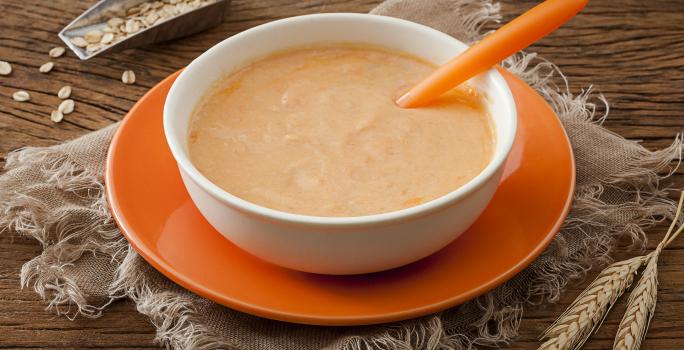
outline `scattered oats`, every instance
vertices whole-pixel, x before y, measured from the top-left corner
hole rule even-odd
[[[131,70],[127,70],[123,72],[122,77],[121,79],[124,84],[130,85],[135,83],[135,78],[136,80],[135,73]]]
[[[63,47],[53,47],[49,52],[49,56],[52,58],[57,58],[62,56],[65,52],[65,48]]]
[[[169,0],[169,2],[168,0],[169,4],[174,5],[180,3],[181,0]]]
[[[58,92],[57,96],[61,99],[63,100],[69,98],[69,97],[71,94],[71,87],[67,85],[68,86],[63,86]]]
[[[64,117],[64,115],[61,111],[57,110],[53,110],[51,113],[50,118],[52,122],[58,123],[62,121]]]
[[[84,39],[89,43],[97,43],[101,40],[102,34],[102,32],[98,30],[93,30],[88,32],[84,35]]]
[[[58,107],[58,111],[66,115],[72,113],[74,109],[75,105],[74,101],[71,99],[67,99],[63,101],[62,101]]]
[[[163,6],[163,2],[161,1],[157,1],[153,2],[151,6],[152,6],[153,9],[158,9],[162,7]]]
[[[12,70],[11,64],[5,61],[0,61],[0,75],[7,75],[11,74]]]
[[[71,43],[80,48],[85,48],[88,44],[88,42],[82,37],[74,37],[70,39],[70,41]]]
[[[116,17],[109,19],[107,22],[108,27],[113,29],[118,27],[125,22],[123,19]]]
[[[47,62],[39,67],[39,71],[42,73],[48,73],[53,69],[54,65],[54,63],[52,62]]]
[[[124,30],[126,33],[131,34],[138,32],[140,29],[140,25],[138,21],[134,19],[130,19],[126,21],[126,22]]]
[[[101,44],[107,45],[111,43],[114,39],[114,34],[112,33],[105,33],[102,37],[100,41]]]
[[[16,92],[12,95],[12,96],[15,101],[22,102],[30,100],[30,96],[28,92],[21,90]]]
[[[101,49],[101,44],[97,43],[91,43],[93,44],[89,44],[86,48],[86,51],[90,53],[97,51]]]

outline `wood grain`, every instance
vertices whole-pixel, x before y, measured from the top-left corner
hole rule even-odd
[[[223,25],[190,38],[110,55],[82,63],[71,53],[55,60],[55,69],[48,75],[38,73],[38,67],[49,60],[47,53],[50,48],[61,44],[55,33],[95,1],[0,0],[0,59],[11,62],[15,71],[9,76],[0,78],[0,164],[4,163],[4,153],[19,147],[51,145],[103,127],[121,119],[129,108],[152,86],[222,39],[255,25],[279,18],[307,13],[345,11],[366,12],[376,5],[380,0],[310,0],[295,2],[234,0]],[[627,138],[642,140],[645,146],[653,149],[667,146],[684,127],[684,2],[680,0],[593,0],[583,13],[558,31],[531,48],[558,65],[568,77],[571,90],[577,92],[592,85],[604,94],[611,104],[610,117],[604,125]],[[131,302],[118,302],[101,318],[70,321],[45,313],[43,304],[32,291],[19,289],[18,272],[23,262],[38,254],[38,246],[32,241],[2,233],[0,237],[0,348],[154,348],[154,330],[147,320],[136,312]],[[660,287],[658,308],[642,349],[684,349],[684,240],[679,240],[660,259]],[[583,283],[571,287],[556,305],[526,308],[519,339],[510,346],[514,349],[534,349],[538,344],[537,337],[582,289]],[[610,349],[625,301],[618,304],[601,329],[586,345],[586,349]],[[55,95],[60,86],[72,85],[76,111],[56,126],[49,119],[50,112],[60,102]],[[503,7],[504,18],[509,19],[534,5],[535,1],[507,0]],[[125,69],[135,70],[137,77],[137,85],[125,86],[118,80]],[[11,94],[18,89],[28,90],[33,97],[28,104],[11,101]],[[680,170],[667,181],[673,188],[684,188],[684,171]],[[652,230],[650,247],[654,246],[663,231],[662,227]]]

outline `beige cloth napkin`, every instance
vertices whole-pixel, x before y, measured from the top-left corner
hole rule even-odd
[[[106,151],[117,124],[58,146],[47,148],[28,148],[8,154],[6,171],[0,178],[0,229],[36,239],[43,249],[42,253],[25,264],[21,271],[21,285],[33,287],[59,314],[94,318],[105,312],[108,304],[120,298],[129,298],[135,302],[138,311],[148,316],[157,329],[157,342],[171,348],[301,349],[424,348],[465,348],[471,345],[500,345],[511,340],[516,334],[524,308],[534,302],[554,302],[570,280],[580,277],[589,266],[609,260],[609,254],[618,238],[626,236],[638,243],[645,240],[643,229],[671,216],[674,206],[659,187],[659,172],[666,170],[670,161],[679,155],[682,146],[679,139],[662,151],[652,152],[601,127],[591,100],[599,100],[588,91],[576,96],[555,87],[549,80],[556,67],[547,62],[535,61],[533,53],[507,60],[505,66],[537,89],[555,108],[572,142],[577,162],[577,186],[571,213],[553,244],[523,272],[496,289],[464,305],[418,319],[384,325],[345,328],[304,326],[268,320],[237,312],[195,295],[174,284],[153,269],[130,248],[111,218],[104,197],[102,179]],[[466,0],[390,0],[376,8],[373,13],[405,18],[434,27],[467,42],[478,40],[482,24],[499,19],[499,6],[486,1]]]

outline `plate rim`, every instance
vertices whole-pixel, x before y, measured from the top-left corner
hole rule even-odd
[[[109,210],[117,225],[128,242],[143,259],[163,275],[182,287],[200,296],[241,312],[274,320],[310,325],[327,326],[344,326],[377,324],[402,320],[423,316],[459,305],[491,290],[512,278],[533,262],[548,246],[556,236],[569,213],[576,185],[576,164],[571,142],[557,114],[545,99],[544,102],[556,117],[555,121],[562,132],[570,157],[570,185],[563,208],[554,225],[534,249],[505,271],[484,283],[464,293],[429,304],[387,313],[358,316],[323,316],[275,310],[224,295],[196,282],[161,259],[150,249],[132,234],[128,231],[134,231],[122,213],[114,194],[114,184],[110,175],[117,144],[128,123],[143,101],[169,81],[173,81],[180,73],[182,69],[171,74],[151,88],[139,99],[122,120],[109,145],[106,156],[104,180],[105,186],[105,195]],[[502,68],[497,68],[509,84],[508,79],[516,79],[539,96],[538,92],[512,73]]]

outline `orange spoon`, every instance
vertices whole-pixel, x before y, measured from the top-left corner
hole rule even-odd
[[[586,6],[589,0],[548,0],[540,4],[503,26],[439,68],[397,100],[396,104],[403,108],[410,108],[425,105],[445,92],[497,64],[506,58],[532,44],[556,29],[573,17]]]

